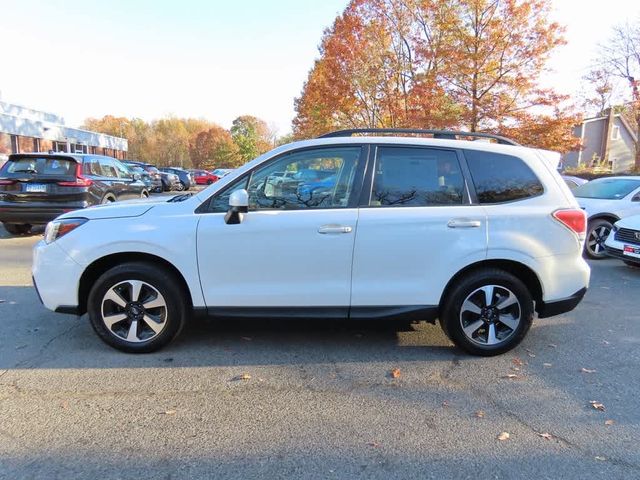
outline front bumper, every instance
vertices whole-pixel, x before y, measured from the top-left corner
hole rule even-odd
[[[605,245],[605,252],[608,256],[612,257],[628,262],[634,263],[640,265],[640,258],[633,257],[629,255],[625,255],[623,250],[615,248]]]
[[[78,314],[77,308],[79,304],[78,299],[78,288],[81,276],[84,270],[80,265],[70,258],[68,254],[55,242],[47,245],[42,239],[34,246],[32,272],[33,282],[39,297],[46,308],[62,313],[71,313]]]

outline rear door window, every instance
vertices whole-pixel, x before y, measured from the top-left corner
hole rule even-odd
[[[380,147],[377,152],[370,206],[375,207],[418,207],[444,205],[461,205],[464,200],[464,181],[456,151],[427,148],[401,147]]]
[[[542,194],[544,189],[540,181],[527,164],[521,159],[515,156],[475,150],[465,150],[464,155],[467,161],[475,187],[479,203],[484,204],[491,204],[509,202],[534,197]]]
[[[74,177],[76,172],[76,163],[73,159],[61,157],[20,157],[16,158],[10,158],[0,171],[2,176],[15,178],[29,176],[37,176],[57,178],[60,177]]]

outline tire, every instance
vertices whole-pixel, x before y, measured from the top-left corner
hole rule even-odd
[[[455,284],[447,295],[441,309],[440,322],[444,332],[456,346],[473,355],[492,356],[504,353],[516,347],[522,340],[530,329],[533,318],[533,302],[532,295],[522,281],[508,272],[497,269],[484,269],[470,273]],[[487,294],[492,297],[487,309]]]
[[[149,198],[149,192],[147,190],[143,190],[141,193],[141,198]]]
[[[208,185],[210,185],[214,182],[210,179],[208,179],[206,183]]]
[[[87,308],[91,324],[94,330],[105,343],[119,350],[130,353],[148,353],[158,350],[173,340],[180,332],[185,322],[186,312],[185,296],[179,282],[172,273],[160,267],[141,262],[131,262],[115,266],[100,276],[91,289],[88,298]],[[104,318],[112,317],[110,327]],[[134,298],[136,290],[138,299]]]
[[[182,182],[177,182],[179,183],[175,184],[175,190],[178,191],[184,191],[185,189],[185,184]]]
[[[634,262],[627,260],[623,260],[624,263],[628,266],[634,268],[640,268],[640,263],[638,262]]]
[[[25,235],[30,233],[31,225],[29,224],[4,223],[3,226],[7,232],[13,235]]]
[[[172,190],[171,186],[168,182],[167,184],[163,183],[162,190],[164,192],[168,192]]]
[[[107,204],[112,203],[116,201],[116,198],[112,195],[108,194],[104,196],[101,201],[101,204]]]
[[[592,221],[588,224],[584,251],[586,256],[591,259],[599,260],[607,257],[604,247],[604,243],[612,228],[612,222],[602,219]]]

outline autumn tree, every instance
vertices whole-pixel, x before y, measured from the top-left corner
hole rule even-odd
[[[244,115],[235,119],[232,124],[230,131],[233,141],[238,145],[240,157],[246,162],[266,152],[272,148],[273,144],[273,135],[266,122],[256,117],[248,115]]]
[[[320,53],[295,104],[297,115],[292,124],[297,138],[317,135],[336,128],[371,127],[457,128],[472,130],[525,132],[532,127],[544,129],[544,124],[570,132],[577,117],[565,104],[567,97],[539,86],[537,82],[553,49],[563,43],[561,26],[549,20],[550,0],[352,0],[330,28],[325,31],[319,49]],[[549,146],[561,150],[570,149],[574,142],[559,141]]]
[[[216,168],[235,168],[241,165],[242,161],[238,147],[228,131],[218,126],[214,126],[206,130],[200,132],[191,140],[189,150],[193,168],[210,170]]]
[[[605,44],[601,45],[599,61],[603,63],[611,74],[621,79],[626,85],[631,98],[631,104],[629,110],[633,112],[636,133],[640,135],[640,20],[633,24],[629,23],[615,27],[610,38]],[[636,141],[635,156],[635,168],[640,170],[640,143]]]

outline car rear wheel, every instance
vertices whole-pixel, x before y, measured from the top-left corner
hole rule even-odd
[[[521,342],[530,328],[533,317],[533,300],[531,294],[521,280],[506,271],[495,269],[487,269],[474,272],[461,279],[448,294],[442,309],[440,321],[443,330],[456,346],[474,355],[489,356],[497,355],[511,350]]]
[[[176,337],[182,328],[186,317],[186,307],[183,294],[178,281],[170,272],[150,264],[133,262],[116,266],[100,276],[91,289],[88,299],[88,312],[91,324],[98,335],[104,342],[117,349],[132,353],[145,353],[158,350]]]
[[[585,245],[585,254],[592,259],[601,259],[606,258],[606,255],[604,245],[606,240],[612,229],[612,223],[604,219],[600,219],[589,223],[587,230],[587,233]]]
[[[181,191],[185,190],[185,186],[184,183],[180,182],[178,182],[175,186],[175,190],[180,191]]]
[[[141,194],[141,198],[148,198],[149,196],[149,192],[147,190],[143,190]]]
[[[7,223],[3,223],[4,227],[7,232],[13,235],[24,235],[30,233],[31,228],[31,224],[23,224]]]
[[[109,194],[104,196],[101,202],[102,204],[106,204],[111,203],[116,201],[116,198],[112,195]]]
[[[210,185],[214,182],[210,179],[208,179],[206,183],[208,184],[206,185]]]

